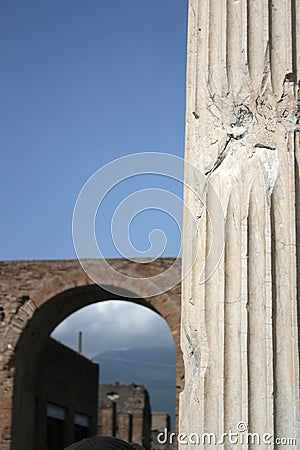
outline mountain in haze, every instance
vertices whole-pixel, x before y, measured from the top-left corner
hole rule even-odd
[[[167,412],[170,416],[174,426],[175,403],[176,397],[176,381],[175,377],[176,359],[175,348],[135,348],[120,350],[114,350],[103,352],[91,358],[100,365],[100,383],[104,384],[118,381],[123,384],[130,384],[132,383],[144,385],[147,389],[149,393],[152,412]]]

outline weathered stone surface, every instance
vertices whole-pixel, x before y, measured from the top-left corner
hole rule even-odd
[[[182,319],[182,347],[184,355],[186,385],[180,400],[180,431],[187,433],[213,433],[218,437],[230,430],[236,432],[238,422],[245,421],[250,432],[292,438],[296,438],[299,401],[297,321],[297,276],[296,265],[298,236],[296,214],[299,218],[299,112],[296,99],[299,76],[299,3],[289,0],[190,0],[189,5],[186,134],[186,161],[196,166],[203,176],[196,184],[190,171],[186,170],[186,183],[197,191],[186,188],[185,199],[197,222],[198,236],[191,237],[192,223],[186,217],[183,244],[183,265],[188,265],[195,259],[193,269],[183,282]],[[224,237],[224,245],[208,259],[213,235]],[[255,448],[250,445],[237,446],[227,442],[217,448]],[[280,448],[265,444],[258,448]],[[197,238],[201,241],[196,259]],[[288,448],[297,448],[295,443]]]

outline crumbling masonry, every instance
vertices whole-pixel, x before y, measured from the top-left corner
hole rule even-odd
[[[203,176],[195,180],[187,169],[185,182],[196,191],[186,188],[185,201],[194,213],[198,233],[191,234],[192,223],[186,216],[183,243],[183,266],[188,265],[195,259],[193,269],[183,282],[182,317],[182,345],[184,354],[186,385],[180,401],[180,431],[186,433],[214,433],[217,439],[230,430],[237,431],[238,423],[243,422],[249,431],[261,435],[269,433],[275,437],[296,438],[299,409],[299,387],[297,321],[297,304],[299,298],[299,112],[297,101],[299,82],[299,26],[300,4],[299,0],[189,0],[186,130],[186,161],[196,166]],[[257,448],[248,444],[234,446],[228,442],[218,448]],[[222,240],[209,258],[211,243],[214,236]],[[260,448],[282,448],[261,443]],[[197,239],[201,241],[196,257]],[[288,448],[297,448],[294,441]],[[210,447],[200,443],[198,448]]]
[[[180,315],[180,284],[164,294],[148,297],[148,293],[152,291],[151,283],[138,278],[154,276],[170,267],[175,262],[171,259],[161,259],[148,264],[140,264],[121,259],[108,261],[110,266],[129,276],[122,278],[122,284],[112,271],[107,269],[107,265],[99,266],[99,261],[89,261],[103,281],[103,289],[94,284],[82,269],[78,261],[20,261],[0,262],[1,291],[0,313],[0,450],[30,450],[34,448],[35,387],[38,361],[52,331],[61,321],[80,308],[100,301],[118,299],[129,301],[148,307],[164,317],[169,326],[174,339],[177,355],[176,380],[178,392],[183,388],[183,365],[179,341]],[[110,287],[119,292],[113,294],[109,291]],[[172,280],[166,281],[172,284]]]

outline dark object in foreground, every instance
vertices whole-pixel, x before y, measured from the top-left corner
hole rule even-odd
[[[76,443],[72,444],[64,449],[67,450],[99,450],[144,450],[139,444],[131,443],[127,443],[127,442],[117,438],[108,436],[93,436],[95,437],[88,438]]]

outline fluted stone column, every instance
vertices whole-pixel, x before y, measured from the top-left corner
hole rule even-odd
[[[299,268],[297,264],[299,232],[299,169],[299,110],[297,100],[300,63],[299,26],[300,0],[189,0],[186,132],[186,162],[194,165],[203,174],[195,183],[195,172],[186,169],[185,202],[192,211],[197,225],[197,234],[192,234],[191,218],[186,215],[184,223],[183,266],[192,269],[183,281],[182,316],[182,346],[185,364],[185,388],[181,395],[179,429],[188,436],[192,433],[214,433],[218,438],[230,430],[236,432],[238,422],[246,423],[249,433],[268,434],[281,438],[296,438],[299,401],[297,311],[297,294],[299,300]],[[287,448],[279,443],[240,443],[236,445],[226,441],[214,448],[234,449],[271,448]],[[225,239],[211,258],[212,242],[218,236]],[[197,448],[212,448],[201,441]],[[213,212],[221,206],[223,217]],[[298,447],[291,441],[288,448]],[[196,448],[191,442],[187,447]]]

